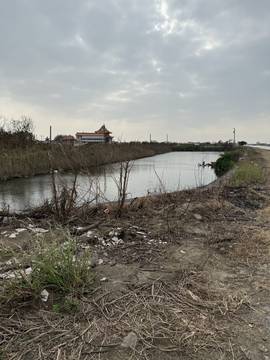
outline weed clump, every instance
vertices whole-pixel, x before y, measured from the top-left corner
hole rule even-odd
[[[90,252],[86,251],[79,255],[77,245],[74,239],[68,237],[64,243],[60,243],[57,241],[39,246],[32,258],[31,266],[32,270],[31,274],[26,276],[25,273],[18,271],[15,278],[8,281],[4,287],[4,292],[0,296],[0,303],[5,304],[12,302],[22,302],[28,300],[40,298],[41,291],[45,289],[50,290],[55,293],[58,293],[66,295],[71,294],[75,296],[84,293],[93,286],[94,276],[91,266]]]
[[[255,163],[241,163],[236,169],[231,180],[231,185],[236,187],[250,185],[256,184],[263,183],[264,179],[264,176],[262,168],[257,164]]]
[[[238,161],[241,155],[241,151],[239,150],[235,150],[233,151],[225,152],[216,162],[214,166],[214,169],[217,176],[221,176],[223,175],[234,167],[234,166]]]

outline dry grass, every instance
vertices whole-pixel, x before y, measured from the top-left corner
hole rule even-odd
[[[233,186],[240,187],[238,186],[256,185],[264,183],[265,179],[265,175],[264,175],[262,167],[259,164],[251,162],[244,162],[239,164],[235,170],[231,180],[230,181],[230,185]]]
[[[227,352],[227,345],[223,338],[228,336],[229,328],[223,321],[229,319],[243,304],[247,300],[242,296],[233,296],[216,292],[209,290],[204,274],[194,271],[182,273],[174,283],[165,283],[160,280],[143,286],[131,288],[116,296],[110,292],[99,291],[86,298],[80,299],[80,311],[75,315],[65,317],[45,308],[29,313],[18,310],[8,314],[1,311],[0,342],[3,354],[10,360],[15,359],[108,359],[138,359],[161,359],[170,354],[177,357],[181,354],[192,355],[206,351]],[[135,333],[138,339],[137,347],[127,353],[121,346],[123,338],[131,331]]]
[[[41,145],[37,144],[28,148],[3,151],[0,155],[1,166],[0,171],[0,179],[3,180],[16,177],[23,177],[50,173],[51,169],[57,169],[61,171],[71,171],[75,172],[82,171],[88,171],[102,165],[150,156],[171,151],[171,147],[166,144],[134,144],[125,143],[121,144],[91,144],[77,147],[65,146],[56,144],[52,146],[48,145]]]

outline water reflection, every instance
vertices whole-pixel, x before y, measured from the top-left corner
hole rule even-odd
[[[131,172],[128,189],[128,198],[143,196],[149,193],[155,193],[165,189],[169,192],[187,188],[192,188],[205,185],[215,180],[215,175],[213,169],[206,167],[207,168],[198,167],[198,163],[215,161],[218,157],[220,153],[184,152],[175,152],[142,159],[134,161]],[[19,211],[31,206],[36,206],[42,204],[46,199],[50,199],[52,195],[51,186],[51,177],[48,175],[22,179],[16,179],[1,183],[0,194],[0,201],[2,208],[5,204],[10,207],[11,211]],[[79,175],[78,179],[78,193],[80,202],[84,200],[93,201],[113,201],[117,200],[117,187],[115,182],[119,176],[119,163],[101,168],[94,176]],[[57,180],[59,184],[63,183],[71,185],[75,177],[71,174],[67,174],[61,177],[57,176]],[[99,197],[95,198],[98,192]]]

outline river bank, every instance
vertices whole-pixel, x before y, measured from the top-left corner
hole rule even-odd
[[[0,181],[5,181],[10,179],[49,174],[53,170],[57,170],[61,172],[86,173],[93,173],[98,167],[123,161],[139,159],[169,152],[220,152],[228,150],[232,150],[232,144],[200,144],[202,145],[190,144],[156,143],[142,143],[132,142],[130,143],[96,144],[87,144],[83,146],[72,146],[57,144],[42,144],[38,143],[30,145],[20,149],[19,147],[2,149],[0,156]]]
[[[9,179],[16,178],[48,174],[52,169],[63,172],[70,171],[74,173],[81,172],[92,172],[96,167],[123,161],[136,159],[172,151],[172,145],[166,144],[150,143],[152,144],[121,143],[117,144],[91,144],[77,147],[55,144],[51,145],[45,144],[36,144],[30,147],[25,148],[20,151],[20,149],[9,149],[0,153],[0,180],[4,181]]]
[[[126,206],[121,218],[116,218],[114,206],[103,205],[91,210],[83,209],[76,219],[61,227],[43,216],[40,220],[15,219],[1,226],[1,274],[0,346],[3,359],[121,359],[164,359],[168,360],[185,359],[241,359],[266,360],[270,353],[269,339],[270,295],[269,277],[270,271],[270,227],[269,218],[270,208],[269,175],[270,153],[256,150],[246,154],[224,183],[207,188],[171,193],[164,192],[158,196],[139,198]],[[58,267],[57,274],[48,270],[48,264],[59,264],[59,250],[71,261]],[[24,269],[23,280],[11,281],[17,268]],[[264,176],[254,176],[253,167],[259,168]],[[89,277],[87,282],[79,269],[84,269]]]

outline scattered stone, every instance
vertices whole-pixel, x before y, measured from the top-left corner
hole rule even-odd
[[[99,262],[99,259],[97,254],[95,253],[93,253],[91,257],[90,264],[91,267],[93,268],[97,266]]]
[[[196,220],[201,221],[203,218],[201,215],[196,213],[196,214],[193,215]]]
[[[130,332],[123,340],[121,344],[122,349],[123,348],[130,349],[135,349],[138,341],[138,337],[137,336],[134,332]]]
[[[269,351],[263,344],[259,344],[259,346],[258,346],[260,351],[264,353],[267,353]]]
[[[49,297],[49,292],[45,289],[43,290],[42,290],[40,294],[41,298],[41,299],[43,302],[47,302]]]

